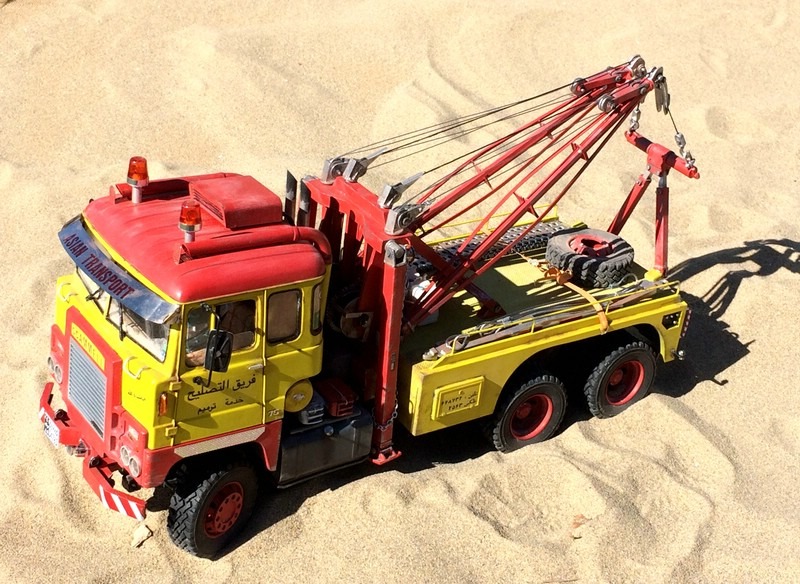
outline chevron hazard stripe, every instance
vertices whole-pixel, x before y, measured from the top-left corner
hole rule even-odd
[[[100,485],[99,490],[99,495],[105,507],[113,511],[116,511],[122,514],[140,521],[144,519],[144,515],[139,507],[144,507],[144,501],[127,499],[129,500],[125,501],[116,493],[112,491],[108,491]]]

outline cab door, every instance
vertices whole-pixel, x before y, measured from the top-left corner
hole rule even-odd
[[[261,424],[263,420],[265,379],[263,327],[257,326],[264,321],[263,295],[252,294],[192,305],[185,307],[183,343],[180,366],[182,385],[179,396],[176,417],[178,425],[177,443],[229,432]],[[204,363],[209,333],[213,328],[230,332],[233,338],[231,360],[226,372],[210,372],[204,368]]]
[[[265,334],[266,376],[266,402],[265,421],[269,422],[283,417],[287,409],[285,402],[287,391],[296,384],[301,383],[309,387],[308,379],[320,373],[322,361],[323,282],[319,280],[292,286],[266,290],[266,330]],[[287,411],[297,411],[289,407]]]

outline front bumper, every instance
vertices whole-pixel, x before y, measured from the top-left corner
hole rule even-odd
[[[115,462],[98,453],[92,452],[91,447],[84,444],[79,429],[71,424],[67,413],[62,410],[54,411],[51,405],[54,382],[47,382],[44,387],[40,402],[39,419],[43,423],[45,434],[55,447],[62,445],[72,449],[73,454],[80,452],[83,457],[83,476],[95,494],[108,509],[138,520],[144,519],[146,512],[145,501],[126,492],[115,489],[112,473],[120,468]]]

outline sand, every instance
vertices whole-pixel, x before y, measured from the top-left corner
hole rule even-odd
[[[798,73],[798,13],[788,1],[695,3],[559,2],[247,2],[213,3],[103,0],[55,3],[20,0],[0,3],[0,275],[2,409],[0,421],[0,581],[188,582],[795,582],[800,580],[798,480],[800,473],[800,413],[796,385],[800,279]],[[130,155],[147,156],[152,178],[221,170],[251,174],[280,193],[287,167],[299,175],[319,172],[324,158],[376,139],[539,92],[636,55],[665,68],[673,98],[673,112],[703,175],[699,182],[672,176],[671,261],[694,311],[686,361],[662,367],[653,393],[620,417],[599,421],[578,410],[555,439],[507,456],[489,451],[480,437],[462,429],[404,443],[405,458],[379,472],[368,464],[266,497],[238,546],[216,562],[191,557],[169,544],[165,511],[150,513],[145,522],[155,534],[139,548],[129,546],[136,523],[103,508],[82,479],[79,462],[47,443],[35,414],[46,370],[55,278],[71,268],[55,236],[61,225],[123,176]],[[561,213],[603,225],[644,165],[644,158],[619,136],[589,171]],[[651,193],[623,233],[649,262],[653,202]],[[672,146],[672,126],[648,101],[643,109],[642,132]]]

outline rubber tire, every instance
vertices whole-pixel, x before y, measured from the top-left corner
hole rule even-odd
[[[487,430],[496,449],[501,452],[510,452],[528,444],[541,442],[551,437],[556,431],[563,420],[567,405],[566,392],[562,383],[552,375],[541,374],[527,381],[513,391],[504,392],[496,408],[495,413]],[[515,414],[519,414],[526,402],[530,411],[531,399],[536,407],[544,406],[551,409],[545,411],[540,421],[527,434],[521,435],[526,430],[514,429],[514,423],[519,421],[519,417],[515,418]]]
[[[549,238],[546,250],[546,261],[552,266],[564,271],[569,271],[573,274],[572,281],[578,285],[587,288],[609,288],[617,284],[629,271],[634,259],[634,248],[621,237],[601,230],[576,228],[559,231]],[[581,235],[610,243],[611,251],[608,255],[601,257],[593,257],[576,251],[569,245],[572,240]]]
[[[254,469],[249,465],[242,463],[232,463],[226,467],[183,474],[171,497],[167,522],[169,536],[175,545],[193,555],[205,558],[214,558],[241,530],[250,518],[258,496],[258,478]],[[212,501],[229,485],[240,485],[242,500],[241,509],[233,524],[225,531],[218,535],[209,534],[204,523]]]
[[[642,341],[635,341],[614,349],[597,365],[589,376],[584,387],[584,391],[590,411],[596,418],[609,418],[619,414],[646,396],[652,386],[655,376],[656,358],[650,346]],[[614,390],[611,383],[615,374],[622,379],[615,384],[620,386],[621,395],[609,395],[609,389]],[[626,385],[630,387],[626,390]]]

